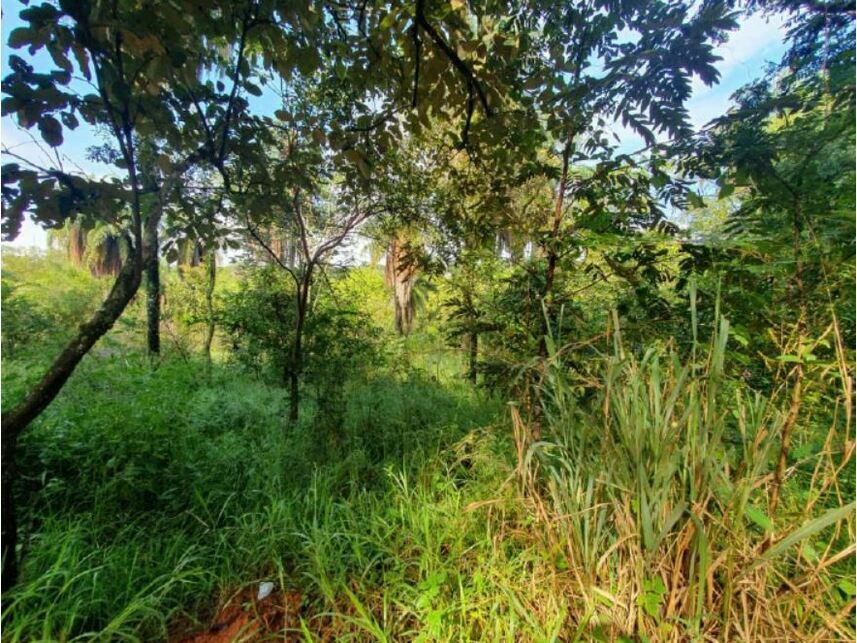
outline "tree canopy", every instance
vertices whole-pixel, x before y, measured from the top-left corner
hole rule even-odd
[[[265,613],[270,587],[244,599],[262,613],[226,619],[255,636],[301,632],[308,638],[521,640],[793,640],[839,636],[854,623],[854,586],[843,569],[854,557],[853,425],[855,100],[854,7],[838,0],[413,0],[220,1],[55,0],[21,4],[9,41],[1,114],[29,143],[2,146],[2,237],[12,242],[30,222],[50,232],[51,248],[31,256],[4,250],[3,281],[3,598],[13,640],[86,636],[185,640],[178,614],[194,624],[205,597],[188,598],[183,583],[211,595],[276,571],[281,608]],[[690,108],[694,97],[721,82],[723,47],[760,15],[782,26],[781,60],[769,62],[706,124]],[[153,549],[122,563],[113,522],[157,531]],[[79,559],[58,562],[50,537],[80,510],[80,543],[67,545]],[[64,573],[62,623],[41,598]],[[208,575],[175,552],[226,562]],[[79,571],[103,554],[105,574]],[[283,533],[257,538],[267,519]],[[139,589],[132,600],[108,584]],[[91,413],[74,410],[77,398],[94,405]]]

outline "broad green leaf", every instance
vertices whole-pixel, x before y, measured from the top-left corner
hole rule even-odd
[[[853,502],[846,505],[832,509],[817,518],[809,521],[779,541],[758,558],[748,569],[752,569],[764,562],[780,556],[794,545],[802,540],[818,533],[829,526],[854,514],[857,503]]]

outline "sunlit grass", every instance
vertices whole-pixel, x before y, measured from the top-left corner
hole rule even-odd
[[[815,476],[787,488],[777,516],[766,515],[766,499],[782,415],[778,405],[722,375],[728,325],[724,321],[712,340],[686,356],[665,345],[631,356],[618,339],[594,395],[582,402],[568,373],[553,363],[545,371],[543,440],[532,444],[520,412],[473,390],[449,366],[443,379],[419,368],[347,383],[344,407],[333,417],[310,401],[296,426],[287,424],[283,392],[228,367],[217,367],[208,380],[199,364],[168,360],[153,372],[142,357],[91,358],[21,443],[27,505],[22,583],[3,601],[3,640],[156,640],[166,638],[179,619],[205,627],[207,615],[238,588],[269,579],[302,596],[299,637],[309,640],[724,640],[844,638],[853,626],[854,492],[834,483],[842,453],[831,447],[815,460]],[[825,442],[841,439],[837,424]],[[810,511],[798,498],[816,498]]]

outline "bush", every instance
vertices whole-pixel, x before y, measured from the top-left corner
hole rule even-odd
[[[318,400],[327,400],[334,409],[338,403],[342,383],[350,377],[379,365],[382,353],[379,341],[382,331],[373,325],[368,315],[351,302],[333,299],[331,294],[322,290],[314,291],[313,300],[305,322],[302,341],[304,359],[301,365],[293,364],[292,350],[295,338],[296,316],[295,285],[282,270],[270,266],[250,270],[236,291],[225,296],[219,322],[230,337],[233,358],[250,370],[276,381],[286,382],[292,369],[297,368],[302,372],[305,383],[316,390]]]

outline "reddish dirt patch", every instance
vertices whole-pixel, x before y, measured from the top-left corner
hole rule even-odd
[[[231,643],[235,641],[257,641],[268,638],[278,633],[277,640],[289,640],[293,639],[283,630],[299,628],[299,619],[301,596],[296,592],[275,592],[259,602],[256,598],[256,587],[250,587],[241,591],[230,599],[221,607],[210,621],[208,628],[203,631],[189,634],[186,627],[169,638],[171,643]]]

